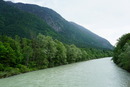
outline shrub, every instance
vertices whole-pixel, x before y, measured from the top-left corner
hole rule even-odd
[[[28,69],[27,66],[20,64],[19,63],[16,67],[20,69],[20,72],[24,73],[30,71],[29,67]]]
[[[4,71],[7,72],[9,72],[13,70],[13,68],[11,67],[5,67]]]
[[[2,78],[6,77],[7,73],[8,72],[0,72],[0,78]]]
[[[0,71],[3,71],[4,69],[4,68],[3,64],[0,64]]]

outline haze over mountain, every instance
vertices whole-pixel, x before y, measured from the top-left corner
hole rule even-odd
[[[105,49],[112,49],[113,47],[107,40],[97,35],[85,28],[77,24],[66,20],[56,12],[48,8],[37,6],[39,5],[26,4],[20,3],[5,2],[7,3],[1,2],[2,4],[0,7],[0,15],[2,26],[0,26],[0,34],[6,34],[12,36],[16,35],[16,34],[21,36],[22,37],[26,37],[30,38],[36,34],[41,33],[45,35],[48,35],[65,43],[70,44],[74,44],[80,47],[89,47]],[[6,4],[8,3],[8,5]]]

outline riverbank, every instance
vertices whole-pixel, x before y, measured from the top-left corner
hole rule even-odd
[[[129,73],[130,71],[130,33],[128,33],[123,35],[119,38],[119,39],[114,49],[113,57],[113,61],[120,67],[128,71]]]
[[[22,74],[14,76],[8,78],[0,79],[0,85],[3,87],[130,87],[130,83],[129,85],[130,79],[130,74],[124,70],[120,68],[115,64],[113,62],[111,59],[111,57],[107,58],[104,58],[87,61],[70,64],[47,69],[41,70],[36,71]]]
[[[8,71],[5,72],[1,72],[0,70],[0,78],[6,78],[11,76],[18,75],[24,73],[35,71],[44,69],[48,69],[47,68],[37,69],[39,68],[34,68],[30,69],[25,66],[23,66],[23,70],[24,71],[20,72],[19,68],[9,68]],[[79,62],[75,62],[75,63],[86,62],[84,61],[80,61]],[[85,61],[90,61],[95,59],[93,58],[93,59],[87,60]],[[73,63],[68,63],[71,64],[75,64]],[[55,67],[51,67],[49,68],[53,68]],[[99,59],[101,58],[96,58]],[[67,65],[69,64],[64,64]],[[54,66],[57,67],[59,66]],[[60,66],[62,66],[61,64]],[[106,56],[106,58],[107,58],[107,57]]]
[[[82,61],[91,60],[89,59],[94,59],[102,57],[112,56],[112,50],[99,49],[91,48],[79,48],[73,44],[72,45],[68,45],[56,40],[49,36],[45,36],[41,34],[38,34],[37,37],[33,38],[34,39],[22,38],[18,36],[14,36],[16,37],[14,38],[6,36],[0,36],[0,78],[3,78],[18,74],[36,70],[38,70],[53,67],[77,62]]]

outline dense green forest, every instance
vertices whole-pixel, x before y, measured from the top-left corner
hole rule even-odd
[[[112,54],[112,52],[108,50],[108,51],[99,49],[87,48],[79,48],[74,45],[70,45],[64,44],[61,42],[55,39],[53,39],[49,36],[45,36],[41,34],[38,34],[36,38],[31,39],[23,38],[18,37],[20,36],[15,36],[15,38],[13,38],[6,36],[0,36],[0,78],[18,74],[21,73],[22,73],[35,70],[47,68],[56,66],[63,65],[80,61],[82,61],[97,58],[105,57],[113,55]]]
[[[126,70],[130,72],[130,33],[124,35],[120,38],[119,38],[118,42],[114,50],[114,55],[113,59],[116,64]]]

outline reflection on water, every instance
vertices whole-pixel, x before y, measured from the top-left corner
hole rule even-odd
[[[116,66],[111,60],[111,58],[102,58],[104,59],[99,59],[88,61],[72,64],[62,66],[48,69],[36,71],[19,75],[3,79],[0,79],[0,87],[130,87],[130,73],[129,73],[122,69]]]

